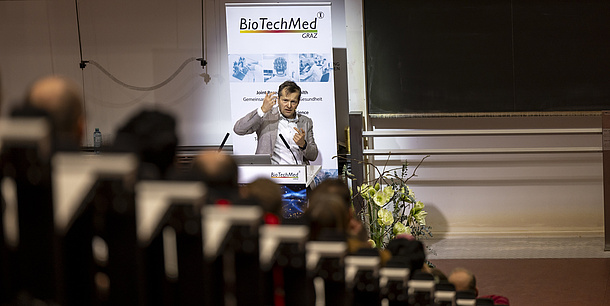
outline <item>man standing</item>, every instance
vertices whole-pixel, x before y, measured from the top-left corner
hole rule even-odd
[[[234,132],[239,135],[244,135],[256,132],[258,141],[256,154],[270,154],[272,164],[308,164],[316,159],[318,154],[318,149],[313,136],[313,122],[309,117],[297,114],[296,110],[300,101],[301,89],[297,84],[291,81],[286,81],[279,86],[277,97],[274,93],[266,93],[262,106],[245,115],[235,123]]]

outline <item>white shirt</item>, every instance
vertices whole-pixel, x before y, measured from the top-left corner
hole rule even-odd
[[[296,114],[294,119],[285,118],[280,112],[280,119],[278,123],[278,132],[271,160],[272,164],[283,164],[294,165],[296,160],[296,164],[303,164],[303,156],[302,151],[293,139],[296,132],[297,125],[296,122],[298,118],[298,114]],[[291,149],[289,150],[285,145],[279,135],[282,134]],[[257,110],[259,116],[263,117],[265,115],[259,107]]]

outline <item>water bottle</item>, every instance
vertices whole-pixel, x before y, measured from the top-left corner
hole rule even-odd
[[[101,146],[102,146],[102,135],[98,128],[95,128],[94,135],[93,133],[94,146],[94,150],[95,154],[99,154]]]

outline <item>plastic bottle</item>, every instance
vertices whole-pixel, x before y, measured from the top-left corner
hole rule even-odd
[[[98,128],[95,128],[94,135],[93,133],[94,146],[94,150],[95,154],[99,154],[102,144],[102,135]]]

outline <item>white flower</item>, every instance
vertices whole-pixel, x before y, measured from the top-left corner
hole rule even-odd
[[[372,199],[375,195],[377,191],[372,187],[369,187],[367,190],[368,198]]]
[[[410,234],[410,229],[403,224],[403,223],[398,222],[394,224],[393,231],[394,235],[406,234]]]
[[[413,209],[413,213],[416,214],[422,210],[423,210],[424,206],[424,205],[421,201],[417,201],[414,205]]]
[[[383,189],[383,193],[389,198],[392,198],[394,194],[394,191],[392,187],[391,186],[387,186]]]
[[[425,219],[428,213],[426,211],[422,210],[418,212],[414,215],[415,220],[421,225],[426,225],[426,221]]]
[[[413,203],[416,201],[414,192],[408,187],[410,186],[405,186],[406,188],[404,195],[402,199],[405,201],[412,203]]]
[[[369,238],[368,242],[371,246],[371,248],[375,248],[376,246],[376,244],[374,240],[370,239]]]
[[[358,191],[363,198],[365,199],[369,199],[369,192],[368,194],[369,189],[373,189],[367,184],[363,184],[360,186],[358,186]]]
[[[394,220],[393,216],[391,212],[383,208],[378,211],[378,218],[377,220],[380,225],[390,225],[392,224]]]
[[[374,196],[373,199],[374,203],[381,207],[382,206],[389,202],[390,198],[390,197],[386,196],[388,195],[382,191],[377,191]]]

